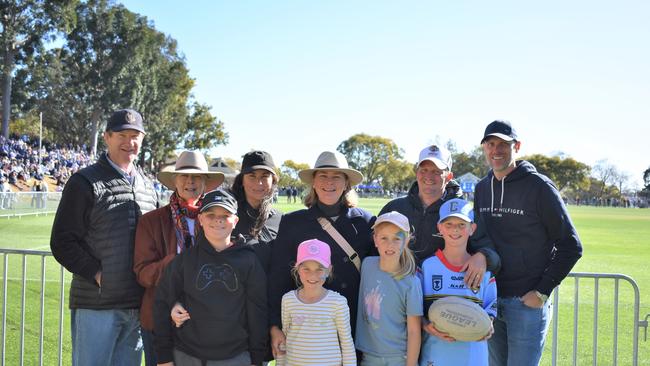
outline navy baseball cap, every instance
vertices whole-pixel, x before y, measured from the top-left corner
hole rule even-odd
[[[136,130],[145,133],[142,116],[136,111],[132,109],[123,109],[117,111],[113,113],[108,122],[106,127],[106,131],[110,131],[117,132],[129,129]]]
[[[218,189],[206,193],[201,201],[200,213],[202,213],[208,209],[212,207],[217,206],[221,207],[233,214],[237,214],[238,205],[236,199],[232,195],[225,191],[220,189]]]
[[[456,198],[444,202],[440,208],[439,213],[440,217],[438,223],[442,223],[446,219],[450,217],[457,217],[467,222],[473,222],[474,216],[473,207],[471,203],[462,199]]]
[[[517,135],[515,130],[508,121],[495,120],[488,125],[485,130],[483,139],[481,140],[481,144],[488,138],[491,136],[495,136],[500,138],[506,141],[517,141]]]

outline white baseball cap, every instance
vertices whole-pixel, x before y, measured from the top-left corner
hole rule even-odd
[[[393,224],[402,230],[406,232],[410,232],[410,226],[408,218],[404,215],[396,211],[391,211],[378,216],[373,226],[372,227],[373,229],[382,223],[389,223]]]
[[[420,152],[418,162],[418,167],[423,161],[427,160],[432,161],[439,169],[444,170],[451,170],[452,166],[452,157],[450,152],[446,148],[439,146],[435,145],[431,145],[426,147]]]

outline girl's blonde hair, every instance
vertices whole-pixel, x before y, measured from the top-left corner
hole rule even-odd
[[[400,255],[399,262],[399,269],[396,271],[391,273],[391,276],[397,280],[399,280],[409,275],[415,274],[417,268],[416,261],[411,249],[408,246],[410,239],[410,233],[400,229],[405,235],[405,243]],[[389,222],[383,222],[373,228],[376,229],[384,225],[392,225],[398,227],[394,224]]]
[[[303,286],[300,280],[300,278],[298,272],[299,268],[302,264],[302,263],[299,265],[293,265],[291,269],[291,276],[292,276],[297,287],[298,288],[302,288]],[[319,266],[328,270],[328,275],[326,280],[324,281],[327,283],[331,281],[333,273],[333,267],[331,264],[329,268],[325,268],[322,264],[319,263]]]

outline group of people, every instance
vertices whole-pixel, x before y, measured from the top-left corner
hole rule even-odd
[[[521,143],[511,125],[499,120],[488,125],[481,142],[491,171],[477,186],[474,206],[463,200],[453,179],[451,154],[441,146],[429,146],[421,151],[416,168],[416,178],[407,195],[390,201],[377,217],[358,206],[354,187],[363,181],[363,174],[349,167],[343,154],[327,151],[320,154],[312,168],[299,171],[300,180],[308,187],[304,199],[305,209],[282,214],[271,207],[279,178],[271,154],[255,150],[244,155],[240,171],[231,187],[223,188],[224,174],[210,171],[201,153],[185,150],[172,168],[161,171],[157,179],[173,192],[168,205],[158,208],[153,184],[134,163],[145,135],[141,114],[127,108],[111,115],[104,134],[107,150],[95,163],[71,176],[63,193],[52,230],[51,248],[55,258],[73,274],[70,292],[73,365],[139,365],[143,349],[147,365],[260,365],[271,360],[283,365],[535,365],[539,362],[550,317],[548,297],[581,256],[581,243],[555,186],[529,163],[514,160]],[[445,296],[461,296],[480,304],[493,320],[493,328],[478,342],[461,342],[437,329],[424,315],[430,303]]]
[[[0,135],[0,180],[17,187],[22,183],[26,186],[33,187],[35,182],[42,182],[45,176],[50,176],[54,178],[57,186],[62,188],[69,177],[77,171],[91,164],[93,160],[91,156],[83,147],[44,145],[40,151],[40,161],[39,156],[38,141],[34,141],[26,136],[18,138],[5,138]]]
[[[300,193],[298,188],[294,186],[287,186],[289,187],[285,187],[281,188],[282,193],[287,197],[287,203],[296,203]]]

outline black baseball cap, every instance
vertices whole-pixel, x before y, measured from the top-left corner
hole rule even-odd
[[[117,132],[129,129],[136,130],[145,133],[142,116],[136,111],[132,109],[123,109],[117,111],[113,113],[108,122],[106,127],[106,131],[110,131]]]
[[[225,191],[220,189],[218,189],[206,193],[201,201],[200,213],[202,213],[211,207],[218,206],[222,207],[230,212],[230,213],[235,214],[237,213],[238,205],[236,199],[232,195]]]
[[[241,174],[246,174],[258,169],[263,169],[268,171],[276,175],[274,162],[271,156],[268,152],[262,151],[252,151],[245,154],[243,158],[241,169]]]
[[[506,141],[517,141],[517,135],[515,130],[508,121],[495,120],[488,125],[485,130],[483,139],[481,140],[481,144],[488,138],[491,136],[495,136],[500,138]]]

